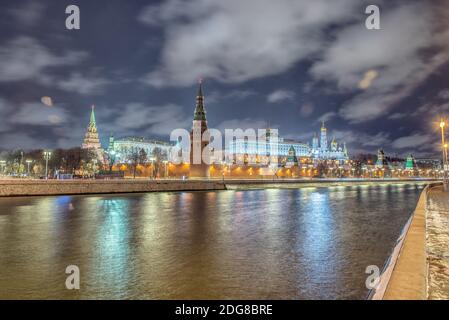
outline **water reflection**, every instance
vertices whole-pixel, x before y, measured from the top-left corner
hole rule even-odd
[[[371,264],[382,265],[406,220],[416,204],[422,185],[396,185],[319,188],[247,190],[232,190],[216,192],[194,192],[88,196],[22,198],[0,198],[0,298],[166,298],[211,299],[236,298],[249,299],[290,298],[364,298],[366,291],[364,269]],[[82,273],[81,291],[67,291],[64,286],[66,265],[77,264]]]

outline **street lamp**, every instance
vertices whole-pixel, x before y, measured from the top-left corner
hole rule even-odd
[[[45,173],[45,179],[48,180],[48,161],[51,157],[51,151],[44,151],[43,154],[44,158],[46,162]]]
[[[441,130],[442,148],[442,153],[443,173],[443,183],[444,191],[447,191],[447,181],[446,177],[447,155],[445,142],[444,131],[445,125],[445,121],[442,119],[441,118],[440,125]]]
[[[32,162],[32,160],[28,159],[26,160],[27,166],[27,173],[29,177],[30,175],[30,165]]]
[[[151,163],[151,179],[154,179],[155,173],[155,162],[156,158],[154,157],[150,157],[149,159]]]
[[[226,163],[225,161],[221,161],[222,169],[222,179],[224,183],[225,176],[225,172],[226,166],[225,168]]]
[[[109,154],[110,154],[110,172],[112,172],[112,169],[116,159],[116,154],[115,150],[111,150]]]
[[[6,163],[6,161],[4,160],[0,160],[1,172],[4,174]]]
[[[167,169],[168,169],[167,167],[168,161],[166,160],[163,161],[164,165],[164,175],[166,179],[168,175]]]

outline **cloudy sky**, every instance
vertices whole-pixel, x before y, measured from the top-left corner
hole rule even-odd
[[[438,156],[438,131],[435,124],[439,117],[449,114],[449,4],[443,0],[428,1],[298,0],[166,0],[162,2],[133,0],[53,1],[0,0],[0,149],[10,148],[69,147],[80,145],[89,117],[90,105],[95,104],[100,134],[104,145],[111,131],[116,136],[135,135],[167,139],[172,128],[190,128],[194,108],[197,79],[203,78],[209,126],[217,128],[263,128],[269,125],[278,128],[281,136],[309,141],[322,120],[326,121],[330,136],[346,142],[351,153],[374,152],[379,148],[401,155],[411,152],[417,156]],[[81,30],[65,29],[65,8],[72,3],[78,5],[81,12]],[[377,4],[381,9],[381,30],[366,30],[365,25],[367,4]]]

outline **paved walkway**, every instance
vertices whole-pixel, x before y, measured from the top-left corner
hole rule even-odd
[[[428,299],[449,299],[449,193],[443,193],[442,186],[433,188],[429,191],[427,207],[428,208],[426,221],[427,225],[427,257],[429,266],[428,295]]]
[[[378,299],[383,295],[383,299],[388,300],[425,300],[427,297],[426,293],[427,285],[426,245],[426,212],[427,194],[425,190],[421,195],[418,202],[410,225],[403,241],[402,249],[399,256],[398,247],[395,248],[391,262],[396,261],[395,265],[391,265],[386,271],[386,277],[391,273],[384,295],[382,294],[385,286],[381,286],[372,299]],[[394,270],[389,269],[394,267]]]

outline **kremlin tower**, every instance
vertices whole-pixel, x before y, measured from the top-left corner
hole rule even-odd
[[[94,110],[95,108],[92,104],[90,119],[86,134],[83,142],[81,146],[82,149],[88,149],[93,151],[97,154],[97,158],[103,161],[103,152],[99,138],[98,131],[96,125],[95,114]]]
[[[197,178],[205,178],[209,177],[210,162],[209,160],[210,154],[206,152],[203,156],[203,150],[207,148],[209,143],[209,135],[204,134],[207,129],[206,111],[204,105],[204,97],[202,89],[202,82],[200,79],[199,83],[197,96],[192,129],[190,136],[191,143],[190,154],[190,177]]]
[[[322,123],[320,138],[320,143],[321,151],[326,152],[328,148],[327,143],[328,145],[327,138],[327,130],[325,126],[324,121]]]

